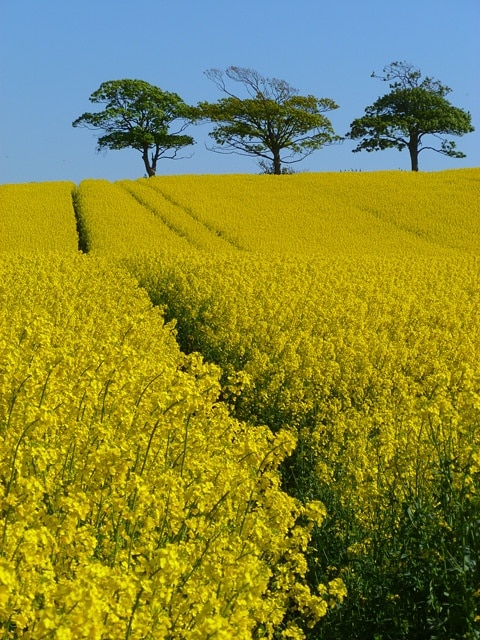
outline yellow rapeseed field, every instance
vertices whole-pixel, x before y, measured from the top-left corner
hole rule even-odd
[[[178,320],[181,342],[187,350],[197,350],[223,369],[225,387],[240,375],[245,384],[239,396],[235,389],[231,399],[238,416],[277,429],[287,425],[303,435],[304,445],[314,450],[317,482],[335,485],[342,503],[354,508],[359,519],[373,523],[394,492],[399,502],[415,489],[420,479],[427,489],[445,459],[455,460],[463,482],[473,489],[479,469],[480,431],[480,259],[469,255],[441,258],[340,258],[332,259],[283,256],[267,259],[256,255],[242,254],[229,257],[193,255],[174,259],[162,256],[141,259],[129,267],[153,298],[166,305],[170,315]]]
[[[192,247],[203,249],[214,252],[222,252],[236,250],[235,246],[227,241],[211,226],[200,221],[192,210],[177,203],[163,194],[155,188],[155,182],[149,179],[133,181],[122,181],[115,183],[122,187],[163,221],[170,229],[189,242]]]
[[[403,172],[300,174],[282,177],[266,175],[182,176],[155,177],[150,182],[159,192],[195,214],[196,218],[245,250],[267,253],[277,252],[318,253],[323,255],[444,254],[453,248],[478,254],[480,250],[477,209],[480,201],[480,169],[464,169],[429,174]]]
[[[84,180],[79,186],[76,196],[78,214],[82,222],[86,237],[86,243],[89,251],[115,255],[141,251],[152,251],[162,249],[172,249],[176,251],[190,248],[187,240],[173,231],[157,216],[138,202],[130,193],[117,184],[113,184],[105,180]]]
[[[0,383],[0,637],[116,640],[120,638],[179,640],[284,638],[409,640],[429,637],[474,640],[480,632],[480,385],[480,168],[427,173],[400,172],[156,177],[134,181],[85,180],[79,185],[6,185],[0,188],[4,210]],[[88,255],[73,255],[78,245],[72,201]]]
[[[63,252],[76,251],[78,247],[78,241],[74,211],[72,201],[72,195],[75,185],[69,182],[48,182],[39,183],[0,185],[0,251],[43,251],[50,250]]]
[[[332,581],[314,595],[305,583],[305,550],[313,523],[323,519],[324,507],[318,501],[303,505],[281,491],[278,465],[295,447],[295,436],[286,429],[274,435],[266,427],[248,428],[228,415],[225,405],[216,402],[220,391],[217,368],[204,364],[198,355],[183,356],[157,309],[124,271],[105,262],[82,256],[67,258],[22,257],[3,260],[0,389],[2,400],[0,411],[0,618],[3,637],[46,638],[251,638],[254,631],[269,639],[281,624],[290,602],[312,623],[325,614],[329,602],[344,595],[341,581]],[[289,627],[294,638],[296,625],[291,620]]]

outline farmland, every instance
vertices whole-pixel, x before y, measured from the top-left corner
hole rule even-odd
[[[477,638],[479,633],[480,409],[480,169],[466,169],[429,174],[393,172],[262,176],[177,176],[146,179],[0,186],[2,221],[1,445],[0,628],[6,638],[344,638]]]

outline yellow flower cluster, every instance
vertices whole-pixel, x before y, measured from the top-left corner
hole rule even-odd
[[[389,506],[393,495],[399,503],[421,484],[428,492],[429,482],[436,477],[442,464],[453,464],[460,482],[469,484],[472,496],[478,489],[478,454],[480,447],[480,259],[466,254],[442,258],[342,258],[332,259],[280,256],[268,259],[257,255],[239,254],[232,256],[187,256],[171,261],[162,255],[131,262],[129,267],[153,298],[164,303],[178,322],[181,341],[188,349],[201,351],[206,359],[222,366],[224,391],[242,418],[280,428],[283,424],[295,429],[314,456],[319,483],[328,483],[339,495],[340,502],[355,510],[360,520],[374,525],[376,512]],[[240,374],[243,386],[234,383]]]
[[[341,583],[330,583],[313,595],[305,582],[305,553],[313,526],[324,518],[324,507],[316,502],[304,506],[280,490],[279,464],[295,448],[295,437],[285,428],[274,435],[267,427],[251,427],[230,417],[224,404],[216,401],[220,391],[218,368],[204,363],[197,353],[186,357],[178,348],[173,331],[124,269],[96,257],[78,255],[65,257],[4,257],[0,281],[2,302],[0,349],[0,631],[3,638],[184,639],[275,637],[288,609],[289,618],[285,637],[303,638],[291,611],[314,624],[331,603],[345,597]]]
[[[44,183],[12,184],[0,185],[0,206],[1,212],[0,225],[0,251],[50,251],[69,252],[78,250],[78,241],[72,197],[75,185],[69,182],[46,182]]]

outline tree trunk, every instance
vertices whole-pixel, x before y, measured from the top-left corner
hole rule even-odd
[[[150,163],[149,154],[148,156],[149,149],[148,145],[147,147],[144,147],[142,155],[145,167],[148,177],[152,177],[155,176],[156,172],[156,162],[154,158],[151,159],[155,162]]]
[[[281,163],[280,154],[279,150],[272,150],[273,152],[273,171],[274,175],[281,175]]]
[[[417,172],[419,171],[418,157],[419,153],[418,149],[419,143],[418,137],[415,133],[411,133],[408,147],[410,155],[411,163],[411,170]]]

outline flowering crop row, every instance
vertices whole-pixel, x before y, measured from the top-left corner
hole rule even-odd
[[[296,446],[291,430],[272,433],[267,427],[249,428],[229,416],[224,404],[216,402],[220,389],[218,368],[204,363],[199,356],[181,354],[170,327],[125,271],[94,257],[79,255],[67,258],[41,257],[4,258],[0,282],[3,314],[0,337],[0,617],[0,635],[5,638],[127,638],[184,639],[273,637],[289,610],[286,637],[302,637],[290,612],[313,623],[326,613],[328,603],[344,596],[342,582],[336,579],[313,595],[305,583],[305,551],[313,524],[324,519],[324,508],[318,501],[304,505],[280,490],[279,464]]]
[[[137,201],[134,197],[118,184],[113,184],[105,180],[90,180],[81,181],[76,193],[76,199],[79,217],[86,236],[86,244],[89,250],[106,254],[121,254],[165,249],[180,250],[192,248],[189,242],[170,227],[150,210]]]
[[[180,235],[186,238],[193,247],[204,249],[214,252],[222,252],[236,250],[235,245],[222,238],[214,228],[207,226],[196,218],[192,210],[188,209],[166,197],[156,187],[157,183],[148,178],[134,181],[125,180],[116,183],[124,188],[140,202]]]
[[[0,185],[0,206],[2,213],[0,223],[0,250],[5,251],[21,251],[25,252],[51,250],[63,252],[77,251],[78,247],[78,241],[74,211],[72,203],[72,194],[76,185],[69,182],[48,182],[44,183],[14,184]]]

